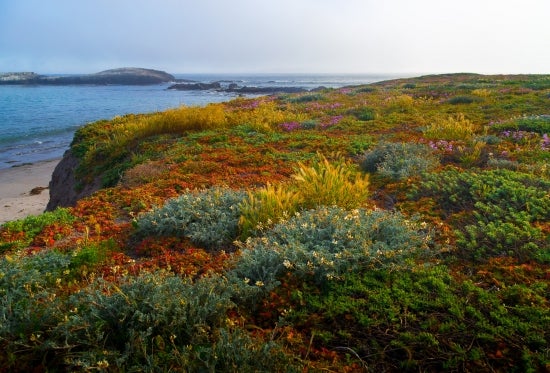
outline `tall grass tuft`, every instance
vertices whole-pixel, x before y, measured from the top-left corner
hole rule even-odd
[[[306,166],[301,162],[296,172],[292,177],[303,199],[303,208],[312,208],[322,205],[330,206],[335,205],[349,209],[357,207],[367,198],[369,191],[369,176],[360,173],[354,170],[348,162],[341,158],[333,165],[322,155],[318,153],[318,160],[310,166]]]
[[[269,185],[256,191],[250,192],[248,198],[240,204],[241,212],[240,224],[241,232],[241,238],[249,237],[254,231],[265,227],[269,227],[276,223],[282,218],[289,216],[302,209],[308,209],[320,206],[337,206],[351,209],[359,206],[364,203],[369,193],[369,182],[368,175],[364,175],[353,168],[351,164],[341,158],[334,164],[330,163],[323,155],[318,154],[318,158],[310,167],[300,163],[295,173],[291,176],[292,182],[285,184]]]
[[[434,122],[424,129],[424,136],[429,139],[446,140],[462,140],[466,141],[470,140],[475,133],[479,130],[479,126],[475,125],[472,121],[466,119],[463,113],[459,113],[455,117],[441,118],[438,119]]]
[[[250,236],[256,230],[260,230],[265,226],[269,226],[273,224],[275,219],[293,215],[302,203],[302,195],[292,187],[285,184],[278,184],[274,185],[269,183],[266,186],[255,191],[249,191],[248,196],[240,205],[241,214],[239,224],[241,232],[241,237],[245,238]]]
[[[255,129],[255,131],[262,132],[272,132],[279,124],[287,122],[302,122],[309,119],[307,115],[303,113],[294,113],[289,111],[285,111],[278,107],[275,102],[271,101],[261,102],[251,110],[246,110],[236,111],[228,113],[228,122],[230,126],[234,126],[246,124]]]

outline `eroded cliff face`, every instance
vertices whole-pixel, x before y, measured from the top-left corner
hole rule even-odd
[[[53,172],[51,180],[49,184],[50,199],[45,211],[51,211],[58,207],[65,207],[74,206],[79,199],[86,197],[90,195],[101,188],[101,182],[97,178],[91,183],[83,185],[78,185],[78,181],[76,178],[76,170],[79,164],[78,158],[74,156],[70,150],[67,150],[62,159]]]

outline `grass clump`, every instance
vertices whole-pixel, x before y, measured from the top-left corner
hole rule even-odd
[[[322,205],[331,206],[333,205],[345,208],[353,208],[358,206],[365,201],[369,193],[369,180],[368,175],[363,175],[355,170],[350,163],[341,158],[335,163],[331,163],[322,155],[318,153],[318,158],[310,167],[300,163],[292,177],[296,187],[303,199],[302,208],[313,208]]]
[[[354,208],[364,203],[369,193],[369,187],[368,175],[363,175],[355,170],[351,164],[342,158],[333,164],[319,153],[317,158],[310,167],[300,162],[291,178],[292,182],[273,186],[269,185],[254,192],[250,192],[248,197],[241,205],[241,217],[240,224],[243,238],[248,237],[256,228],[262,228],[264,224],[271,225],[283,216],[291,216],[294,212],[323,205],[330,206],[340,206],[346,208]]]
[[[458,113],[455,117],[441,118],[438,119],[428,126],[423,130],[424,136],[429,139],[453,141],[451,140],[462,140],[466,141],[471,139],[478,130],[478,126],[471,121],[465,118],[464,113]]]
[[[271,101],[262,101],[249,110],[244,110],[231,112],[227,112],[228,122],[231,127],[242,125],[246,125],[255,131],[263,133],[268,133],[273,132],[278,125],[287,122],[301,122],[309,120],[308,116],[303,113],[295,113],[290,111],[286,111],[279,108],[275,102]]]
[[[241,213],[239,223],[242,238],[246,238],[253,234],[256,230],[262,230],[264,226],[269,227],[279,219],[288,216],[290,216],[298,210],[303,200],[299,192],[290,187],[286,184],[277,184],[273,185],[268,183],[265,187],[252,191],[248,191],[248,197],[240,203],[240,209]]]
[[[436,168],[439,164],[439,160],[433,153],[432,149],[426,145],[417,143],[395,143],[381,142],[373,150],[364,153],[361,163],[361,168],[366,172],[378,172],[383,176],[398,180],[408,178]]]

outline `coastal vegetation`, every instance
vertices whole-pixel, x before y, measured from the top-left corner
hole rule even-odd
[[[533,372],[550,370],[550,75],[493,76],[452,74],[387,81],[368,85],[234,100],[202,107],[183,107],[153,114],[133,114],[92,123],[77,130],[70,151],[79,160],[76,189],[100,180],[101,189],[73,205],[0,226],[0,371],[50,371],[313,372],[444,371]]]

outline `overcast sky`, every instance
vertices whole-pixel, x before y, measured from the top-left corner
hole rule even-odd
[[[174,73],[430,73],[457,72],[496,73],[550,73],[550,0],[218,0],[0,0],[0,71],[33,71],[39,73],[90,73],[112,68],[128,66],[152,68]]]

